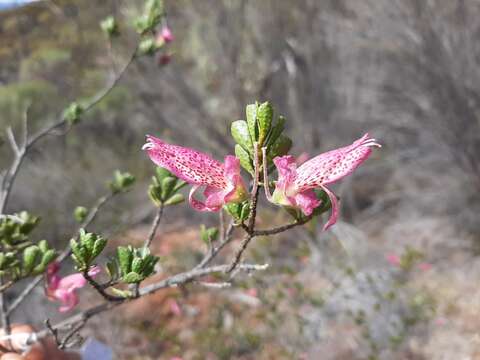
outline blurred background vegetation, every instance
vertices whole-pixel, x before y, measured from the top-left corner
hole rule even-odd
[[[317,153],[352,142],[367,130],[385,145],[358,172],[339,186],[343,222],[327,234],[313,228],[254,245],[250,255],[271,262],[274,268],[268,277],[245,283],[245,288],[259,291],[239,305],[226,294],[224,299],[175,295],[183,305],[182,315],[162,314],[170,327],[139,315],[129,321],[110,314],[111,333],[100,325],[92,330],[120,352],[128,338],[133,343],[127,358],[166,358],[183,352],[185,358],[241,359],[314,358],[321,352],[323,359],[382,358],[442,359],[480,356],[477,332],[480,322],[471,318],[479,306],[480,292],[473,285],[479,281],[480,137],[480,2],[473,0],[299,0],[182,0],[166,2],[169,24],[175,36],[171,63],[163,66],[154,56],[136,61],[117,88],[67,136],[52,136],[37,145],[19,174],[9,211],[29,210],[42,217],[41,235],[59,246],[66,243],[74,221],[71,214],[76,205],[88,205],[104,192],[105,183],[114,169],[128,170],[140,180],[133,192],[114,202],[98,220],[95,226],[122,239],[142,238],[143,224],[152,214],[144,187],[154,170],[140,149],[146,133],[213,153],[218,158],[234,151],[228,134],[231,121],[244,118],[243,106],[256,100],[269,100],[287,119],[288,132],[294,140],[293,154]],[[19,130],[24,110],[29,107],[29,127],[37,130],[49,124],[70,102],[94,95],[133,51],[133,33],[129,25],[143,4],[142,0],[115,0],[95,1],[57,0],[43,1],[0,12],[0,130],[10,126]],[[216,220],[183,208],[167,216],[161,242],[199,241],[180,230]],[[433,267],[428,272],[393,267],[384,260],[387,253],[407,254],[413,248],[421,252]],[[121,36],[110,45],[98,23],[110,13],[119,20]],[[0,139],[0,169],[8,165],[12,155],[4,139]],[[189,250],[174,251],[179,264],[187,264]],[[264,216],[266,223],[283,215],[272,212]],[[137,338],[125,329],[131,327],[142,335]],[[151,344],[141,342],[148,334]]]

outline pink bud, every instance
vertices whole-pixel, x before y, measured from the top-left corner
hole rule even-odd
[[[174,39],[174,37],[169,27],[168,26],[164,26],[161,31],[161,36],[165,42],[165,43],[169,43],[173,41]]]
[[[386,259],[391,265],[396,266],[400,266],[401,264],[401,260],[399,256],[395,254],[388,254],[386,257]]]
[[[250,296],[253,297],[257,298],[258,296],[258,292],[256,288],[249,288],[251,289],[247,289],[245,293]]]
[[[422,271],[427,271],[429,270],[433,267],[432,264],[428,263],[420,263],[419,265],[418,263],[418,268]]]

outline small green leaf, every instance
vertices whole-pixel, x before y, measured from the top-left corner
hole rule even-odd
[[[250,203],[247,201],[242,204],[241,205],[240,220],[242,220],[242,221],[247,219],[250,213]]]
[[[242,120],[237,120],[232,123],[231,128],[231,134],[236,143],[240,145],[247,153],[253,154],[253,144],[249,132],[248,126],[246,121]]]
[[[160,181],[161,182],[164,178],[169,177],[173,176],[172,175],[167,169],[161,167],[157,167],[155,171],[155,175]]]
[[[34,267],[38,261],[40,256],[41,256],[41,250],[35,245],[33,245],[26,248],[23,253],[23,273],[26,275],[30,274]]]
[[[288,152],[291,148],[292,144],[292,140],[288,137],[284,135],[280,135],[276,141],[270,146],[269,146],[267,155],[268,159],[268,160],[272,160],[274,158],[278,156],[282,156],[288,153]]]
[[[117,255],[119,262],[119,264],[122,274],[126,274],[130,272],[131,270],[131,264],[133,257],[132,249],[127,247],[121,247],[121,246],[117,248]]]
[[[157,48],[155,38],[153,37],[147,37],[142,40],[139,44],[138,49],[139,49],[139,53],[143,55],[152,55],[156,52]]]
[[[130,272],[128,273],[122,277],[122,280],[126,283],[130,283],[128,284],[134,283],[138,283],[145,279],[144,278],[143,276],[137,273],[133,272]]]
[[[257,108],[257,104],[250,104],[246,106],[246,118],[248,129],[252,143],[252,144],[258,139],[257,118],[257,113],[256,115]]]
[[[174,205],[181,203],[185,200],[185,197],[181,194],[176,194],[172,196],[165,202],[165,205],[169,206]]]
[[[235,154],[236,156],[240,161],[241,166],[251,174],[254,175],[254,169],[249,155],[241,145],[237,144],[235,146]]]
[[[80,121],[80,117],[82,114],[84,110],[82,106],[75,102],[73,102],[64,110],[63,115],[63,117],[66,121],[68,124],[73,125],[79,122]]]
[[[138,257],[133,259],[131,267],[131,271],[136,273],[141,274],[142,273],[143,265],[143,259]]]
[[[98,237],[94,244],[92,254],[92,260],[98,256],[104,249],[107,243],[107,240],[101,237]]]
[[[118,264],[115,259],[110,259],[106,264],[106,269],[107,273],[110,278],[110,280],[114,281],[118,278],[119,274]]]
[[[78,223],[82,223],[86,218],[88,214],[88,209],[82,206],[79,206],[75,208],[74,213],[74,217],[75,219]]]
[[[114,295],[125,298],[131,297],[134,294],[129,290],[123,290],[112,287],[110,289]]]
[[[263,145],[266,139],[271,127],[273,116],[273,108],[269,102],[265,102],[260,105],[257,110],[258,129],[259,135],[258,142],[260,147]]]
[[[273,144],[283,132],[284,130],[286,120],[284,116],[279,116],[275,125],[273,126],[271,131],[268,137],[267,142],[269,144]]]
[[[176,183],[176,179],[172,177],[167,177],[162,180],[161,191],[162,200],[169,198],[172,193],[174,187]]]
[[[107,16],[105,19],[100,22],[100,26],[101,28],[107,36],[111,37],[119,35],[118,25],[114,17],[112,16]]]

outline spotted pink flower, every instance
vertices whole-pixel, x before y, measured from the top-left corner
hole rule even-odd
[[[320,205],[321,201],[317,199],[314,189],[319,188],[325,191],[331,201],[332,207],[332,213],[328,221],[324,226],[324,230],[336,223],[338,216],[338,202],[335,194],[326,187],[326,185],[333,183],[352,173],[359,165],[368,158],[371,153],[371,147],[375,146],[380,147],[375,139],[370,138],[368,134],[365,135],[350,145],[321,154],[305,162],[297,168],[297,163],[294,157],[289,155],[277,157],[273,160],[277,168],[279,174],[275,190],[271,198],[271,201],[280,205],[295,207],[300,208],[305,215],[311,215],[314,209]]]
[[[224,204],[231,202],[239,202],[244,201],[247,197],[246,189],[240,174],[240,164],[239,159],[231,155],[226,155],[224,165],[208,155],[189,148],[168,144],[155,137],[147,135],[147,141],[142,149],[147,151],[150,158],[155,164],[168,170],[184,181],[194,185],[190,191],[189,200],[192,207],[197,210],[202,211],[217,211],[221,209]],[[206,186],[203,192],[205,198],[205,202],[200,201],[194,197],[195,192],[202,186]]]
[[[57,262],[54,262],[47,267],[47,281],[46,294],[48,298],[53,301],[60,301],[62,304],[59,309],[60,312],[66,312],[71,310],[78,304],[79,300],[76,290],[85,286],[87,282],[82,273],[77,273],[61,278],[58,274],[61,265]],[[92,277],[96,276],[100,271],[100,267],[96,266],[89,270],[88,274]]]

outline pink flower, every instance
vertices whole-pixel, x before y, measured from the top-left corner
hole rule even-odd
[[[147,135],[147,143],[141,148],[147,151],[150,158],[155,164],[168,170],[184,181],[194,185],[190,191],[189,200],[192,207],[197,210],[202,211],[217,211],[221,209],[224,204],[231,202],[237,203],[244,201],[247,197],[246,189],[240,174],[240,164],[239,159],[231,155],[227,155],[223,164],[205,154],[189,148],[168,144],[155,137]],[[201,202],[194,197],[195,192],[202,186],[206,186],[202,194],[205,196],[205,202]]]
[[[182,315],[182,310],[178,302],[174,299],[169,299],[168,306],[169,304],[170,311],[173,315],[178,316]]]
[[[82,273],[77,273],[61,278],[58,274],[61,265],[57,262],[54,262],[47,267],[47,283],[46,294],[48,298],[53,301],[59,301],[63,304],[59,309],[60,312],[66,312],[71,310],[78,304],[79,300],[76,290],[85,286],[87,282]],[[92,278],[100,272],[100,267],[96,266],[90,269],[88,273]]]
[[[324,226],[324,230],[336,223],[338,215],[338,203],[335,194],[326,187],[326,185],[333,183],[352,173],[359,165],[368,158],[372,151],[371,147],[375,146],[380,147],[375,139],[370,138],[367,133],[364,136],[348,146],[333,150],[319,155],[305,162],[297,168],[297,163],[294,157],[289,155],[277,157],[273,160],[277,168],[279,174],[275,190],[270,199],[271,201],[280,205],[295,207],[301,209],[304,214],[308,216],[312,214],[313,210],[321,204],[316,195],[313,189],[319,188],[325,191],[331,201],[332,207],[332,213],[328,221]]]
[[[255,288],[250,288],[246,290],[245,293],[249,296],[257,298],[258,296],[258,290]]]
[[[391,265],[396,266],[400,266],[401,264],[401,259],[398,255],[394,254],[388,254],[386,257],[386,259]]]
[[[165,43],[169,43],[173,41],[174,39],[174,37],[169,27],[168,26],[164,26],[161,31],[160,35],[161,37],[165,42]]]
[[[423,263],[418,264],[418,268],[422,271],[428,271],[432,268],[432,264],[423,262]]]

